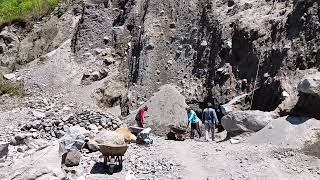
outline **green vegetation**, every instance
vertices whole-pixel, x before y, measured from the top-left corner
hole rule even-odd
[[[0,0],[0,25],[6,23],[10,23],[16,21],[24,21],[40,17],[52,11],[57,4],[58,4],[60,0]]]
[[[1,73],[0,74],[0,96],[6,94],[12,95],[15,96],[23,96],[24,94],[24,89],[23,82],[20,81],[14,82],[4,80],[4,79]]]
[[[24,92],[23,86],[21,82],[12,82],[4,81],[0,80],[0,96],[6,94],[17,96],[21,96],[25,93]]]

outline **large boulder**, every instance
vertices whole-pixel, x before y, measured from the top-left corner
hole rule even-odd
[[[231,112],[226,115],[222,118],[222,125],[225,129],[228,132],[235,133],[252,132],[256,132],[263,128],[273,119],[274,115],[274,113],[268,112],[264,112],[256,110],[252,111],[241,111]]]
[[[146,113],[145,123],[145,127],[150,127],[155,134],[165,136],[170,130],[170,126],[177,126],[177,127],[181,126],[186,125],[187,121],[187,114],[185,108],[186,108],[185,97],[173,86],[169,85],[165,85],[160,88],[160,91],[154,94],[145,104],[140,107],[147,105],[148,106],[148,110]],[[136,125],[135,119],[136,111],[129,115],[127,119],[127,123],[132,125]]]
[[[63,171],[61,167],[61,157],[59,154],[59,145],[57,141],[53,141],[49,147],[42,149],[36,152],[21,159],[16,160],[16,161],[8,166],[1,169],[0,170],[1,177],[5,177],[2,179],[13,179],[17,180],[34,179],[40,179],[57,180],[61,179],[65,176]]]
[[[309,117],[320,118],[319,108],[320,104],[320,72],[317,72],[310,75],[301,80],[301,82],[299,83],[297,88],[299,92],[299,97],[297,102],[294,108],[292,109],[291,114],[294,115],[305,116]]]
[[[308,77],[302,80],[298,85],[298,91],[302,93],[318,96],[320,96],[320,73],[316,73],[314,76],[310,77]]]

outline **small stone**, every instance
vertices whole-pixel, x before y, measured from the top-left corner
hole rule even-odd
[[[90,124],[88,128],[90,130],[94,131],[98,131],[98,127],[94,124]]]
[[[17,148],[17,151],[23,153],[21,152],[25,152],[27,148],[26,146],[21,146]]]
[[[46,116],[46,114],[42,112],[38,111],[32,111],[32,115],[35,117],[40,118],[45,118]]]
[[[9,73],[11,74],[4,74],[3,77],[8,80],[15,80],[16,79],[16,75],[13,73]]]
[[[201,46],[207,46],[208,45],[207,41],[203,40],[201,43]]]
[[[52,129],[49,127],[45,127],[45,131],[48,132]]]
[[[0,142],[0,158],[5,157],[8,155],[9,149],[9,142]]]
[[[103,39],[105,44],[107,44],[110,40],[111,39],[107,36],[106,35]]]
[[[91,73],[92,80],[95,81],[96,81],[100,79],[100,73],[98,71],[94,71],[96,72]]]
[[[65,135],[65,132],[61,130],[57,130],[59,131],[55,131],[55,137],[59,139]]]
[[[87,144],[88,149],[92,152],[95,152],[100,150],[100,148],[97,142],[93,140],[89,140],[87,143]]]

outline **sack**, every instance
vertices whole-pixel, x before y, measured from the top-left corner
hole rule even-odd
[[[131,141],[131,133],[129,129],[127,128],[118,128],[116,131],[122,135],[124,137],[125,141],[126,142],[130,143]]]

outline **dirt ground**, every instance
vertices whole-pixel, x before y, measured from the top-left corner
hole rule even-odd
[[[320,161],[317,157],[307,154],[298,147],[294,148],[288,145],[257,144],[246,142],[247,137],[242,137],[239,144],[231,144],[229,140],[223,141],[227,133],[223,132],[218,134],[215,142],[204,142],[202,138],[197,138],[193,140],[189,139],[185,141],[169,141],[162,137],[153,137],[154,144],[147,146],[138,146],[135,144],[130,145],[128,152],[126,154],[124,162],[124,169],[120,172],[112,175],[100,174],[91,174],[86,176],[87,179],[98,179],[102,178],[119,179],[124,179],[129,169],[133,171],[137,179],[179,179],[192,180],[196,179],[201,180],[216,180],[220,179],[241,180],[241,179],[252,180],[258,179],[269,180],[304,179],[315,180],[320,178]],[[144,172],[139,166],[143,165],[148,166],[150,162],[159,160],[164,158],[168,164],[174,164],[173,170],[164,174],[162,173],[157,174],[157,170],[151,173]]]

